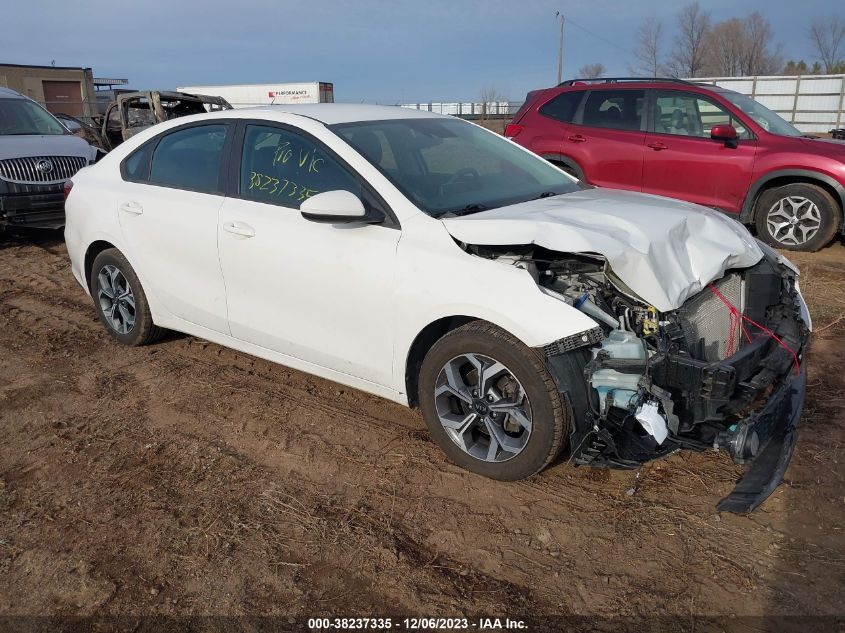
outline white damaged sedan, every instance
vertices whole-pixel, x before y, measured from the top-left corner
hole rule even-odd
[[[562,454],[576,464],[630,468],[680,449],[721,448],[749,469],[719,509],[750,512],[777,487],[791,456],[804,396],[805,375],[801,362],[811,326],[796,280],[797,270],[732,220],[712,210],[664,198],[589,187],[504,138],[460,119],[398,108],[333,104],[234,110],[182,118],[145,130],[75,177],[66,204],[66,239],[75,278],[91,296],[105,329],[121,344],[140,345],[156,341],[167,328],[184,332],[421,409],[433,438],[455,463],[495,479],[512,480],[533,476]]]

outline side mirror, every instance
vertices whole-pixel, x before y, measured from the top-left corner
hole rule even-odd
[[[734,144],[738,139],[738,135],[736,130],[732,125],[726,124],[714,126],[711,130],[711,140],[723,142],[727,145]]]
[[[329,223],[351,223],[381,221],[368,216],[367,212],[361,200],[349,191],[341,190],[335,190],[317,194],[304,201],[300,207],[301,214],[305,219],[316,222]]]

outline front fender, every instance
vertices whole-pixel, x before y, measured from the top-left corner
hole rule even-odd
[[[462,251],[438,220],[428,231],[405,231],[397,252],[398,279],[414,279],[416,283],[398,286],[395,307],[397,313],[394,354],[394,374],[399,389],[403,391],[407,358],[411,347],[418,334],[429,324],[447,317],[459,316],[485,320],[509,332],[529,347],[540,347],[562,338],[594,328],[597,324],[593,319],[566,303],[543,293],[526,270],[504,263],[472,255]]]

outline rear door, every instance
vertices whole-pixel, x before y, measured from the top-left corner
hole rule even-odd
[[[562,151],[565,139],[570,132],[571,123],[585,94],[584,90],[570,91],[560,93],[540,106],[537,111],[529,114],[524,126],[513,140],[548,160],[558,161],[562,158],[567,158]],[[518,114],[513,121],[518,122]],[[572,168],[573,173],[579,171]],[[580,173],[573,174],[580,177]]]
[[[680,90],[653,90],[652,95],[652,118],[646,142],[643,188],[644,192],[676,198],[736,213],[740,211],[752,177],[757,143],[751,132],[722,105],[702,94]],[[737,143],[727,143],[710,139],[710,129],[719,124],[730,124],[736,128],[739,136]]]
[[[224,199],[221,177],[224,149],[231,138],[230,125],[226,122],[215,121],[178,127],[143,145],[124,161],[121,168],[124,181],[119,189],[118,212],[128,258],[163,308],[178,319],[219,332],[228,334],[225,291],[217,247],[218,216]]]
[[[646,105],[645,90],[623,87],[590,91],[580,107],[575,119],[564,138],[562,153],[572,157],[582,169],[586,181],[595,185],[637,191],[641,191],[646,119]]]

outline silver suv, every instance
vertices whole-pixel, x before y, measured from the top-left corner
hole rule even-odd
[[[61,228],[64,224],[64,183],[80,169],[95,160],[96,150],[82,139],[72,134],[51,114],[36,102],[12,90],[0,86],[0,231],[18,228]]]

